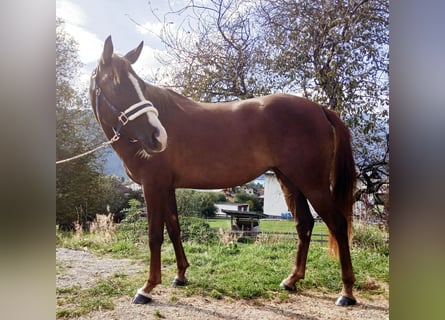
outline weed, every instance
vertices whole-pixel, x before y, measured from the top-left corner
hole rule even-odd
[[[165,316],[161,314],[162,313],[158,310],[155,310],[155,312],[153,314],[155,318],[165,318]]]
[[[218,300],[223,298],[223,294],[217,290],[215,289],[214,289],[210,292],[209,296],[215,299],[219,299]]]
[[[226,244],[232,243],[237,240],[238,236],[238,234],[226,229],[220,228],[218,230],[218,238],[221,243]]]
[[[226,252],[232,255],[235,254],[239,253],[240,251],[238,244],[236,242],[230,241],[232,242],[229,242],[225,248],[224,248]]]
[[[278,295],[278,299],[280,299],[282,301],[286,301],[289,297],[289,292],[287,290],[284,290],[280,291]]]
[[[111,214],[106,215],[96,214],[96,218],[91,222],[89,230],[92,233],[107,233],[111,234],[115,232],[116,226],[114,222],[113,217]]]

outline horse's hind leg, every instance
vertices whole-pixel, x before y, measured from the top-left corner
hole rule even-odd
[[[355,279],[350,254],[348,234],[348,227],[347,220],[335,204],[328,189],[324,192],[317,192],[310,195],[309,198],[314,208],[326,224],[331,234],[336,240],[338,247],[338,253],[342,270],[342,281],[343,283],[341,295],[335,304],[344,306],[356,304],[356,300],[353,295],[353,286]]]
[[[297,281],[304,278],[305,274],[306,264],[312,231],[314,224],[314,220],[305,197],[297,188],[293,187],[288,184],[286,185],[282,179],[279,179],[287,204],[293,215],[298,235],[298,242],[294,267],[290,275],[280,283],[286,290],[292,291],[296,289],[295,285]]]

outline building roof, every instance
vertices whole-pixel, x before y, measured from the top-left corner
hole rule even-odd
[[[241,218],[258,218],[256,219],[266,218],[269,216],[265,214],[260,212],[238,211],[240,210],[230,210],[222,209],[221,211],[225,213],[230,216]]]

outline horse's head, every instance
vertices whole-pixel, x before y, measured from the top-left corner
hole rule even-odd
[[[139,155],[147,157],[151,154],[163,151],[167,146],[167,134],[158,117],[159,113],[155,106],[147,100],[144,94],[146,85],[134,71],[131,66],[138,59],[143,46],[143,42],[136,48],[130,51],[124,56],[120,56],[113,53],[113,44],[110,35],[105,42],[103,52],[96,69],[91,79],[90,90],[91,102],[98,122],[103,126],[109,126],[115,131],[115,137],[127,139],[131,143],[140,143]]]

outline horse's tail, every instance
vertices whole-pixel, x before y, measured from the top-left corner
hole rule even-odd
[[[333,166],[331,172],[331,180],[332,192],[336,206],[339,208],[346,219],[349,245],[352,241],[352,215],[353,195],[356,178],[355,164],[352,151],[351,142],[351,137],[348,129],[335,112],[324,108],[325,113],[327,117],[334,129],[334,149]],[[338,243],[330,231],[328,243],[329,251],[332,256],[338,257]]]

